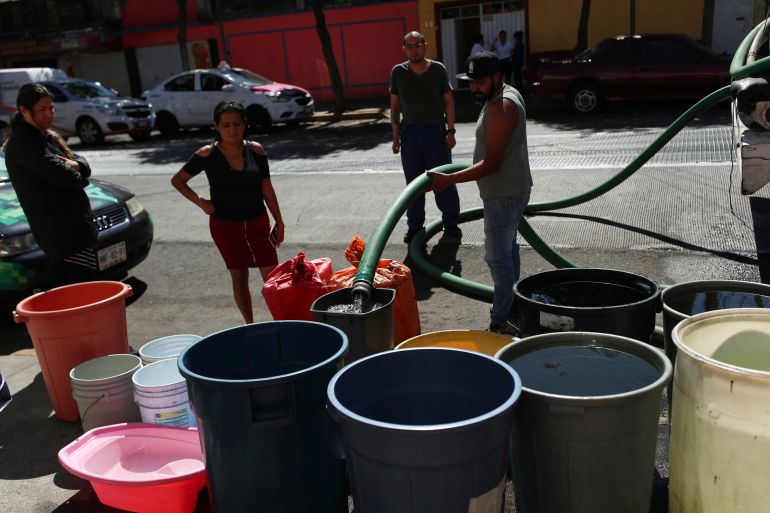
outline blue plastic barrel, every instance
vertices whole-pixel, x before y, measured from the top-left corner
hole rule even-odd
[[[521,392],[520,378],[510,367],[487,355],[463,350],[443,348],[414,348],[376,354],[357,361],[337,373],[328,386],[329,408],[340,428],[351,481],[355,509],[363,513],[457,513],[501,511],[514,406]]]
[[[334,425],[325,407],[327,385],[340,366],[348,344],[346,335],[335,327],[310,321],[276,321],[236,327],[207,336],[186,349],[179,355],[179,368],[187,383],[190,401],[198,422],[208,476],[210,499],[214,513],[265,512],[298,513],[347,513],[348,509],[344,460],[333,438]]]

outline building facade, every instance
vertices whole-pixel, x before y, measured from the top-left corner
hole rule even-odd
[[[186,0],[183,19],[176,0],[20,0],[0,3],[0,67],[50,66],[64,69],[68,74],[102,82],[124,94],[136,96],[183,68],[179,42],[180,20],[184,20],[187,59],[191,68],[210,68],[225,59],[233,66],[247,68],[274,80],[303,86],[320,100],[332,98],[331,84],[312,11],[312,0]],[[510,36],[519,29],[524,32],[529,66],[535,65],[539,57],[570,56],[576,48],[584,0],[322,0],[327,26],[347,98],[387,96],[390,67],[404,59],[400,46],[402,36],[410,30],[421,30],[428,43],[428,57],[441,59],[452,76],[461,70],[477,36],[482,33],[489,45],[502,29]],[[607,36],[634,33],[675,32],[687,34],[718,52],[732,53],[751,28],[765,17],[766,0],[591,0],[585,31],[589,47]]]

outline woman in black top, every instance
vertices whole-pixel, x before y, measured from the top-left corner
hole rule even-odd
[[[54,118],[53,94],[44,86],[36,83],[22,85],[17,96],[17,112],[11,122],[11,133],[4,147],[9,176],[36,242],[56,268],[53,283],[62,284],[93,279],[91,270],[65,262],[66,258],[81,250],[92,247],[98,238],[89,201],[85,191],[91,171],[85,158],[73,154],[61,138],[51,130]]]
[[[200,148],[171,180],[172,185],[184,196],[204,211],[209,217],[211,235],[225,262],[231,276],[235,301],[246,323],[253,323],[252,301],[249,287],[249,268],[258,267],[264,280],[277,264],[276,247],[284,240],[284,226],[276,194],[271,183],[267,158],[261,144],[244,140],[246,121],[245,109],[238,101],[224,101],[217,105],[214,112],[214,127],[219,135],[214,143]],[[207,175],[211,199],[203,199],[189,187],[187,182],[202,171]],[[275,223],[271,232],[266,206],[271,213]]]

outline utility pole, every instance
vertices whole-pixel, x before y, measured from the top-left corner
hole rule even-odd
[[[187,50],[186,25],[187,18],[186,15],[186,0],[176,0],[179,12],[178,39],[182,68],[183,72],[190,69],[189,57]]]

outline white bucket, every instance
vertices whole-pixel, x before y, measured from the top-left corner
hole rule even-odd
[[[770,309],[728,309],[705,312],[681,321],[672,331],[672,338],[678,349],[675,366],[670,451],[669,512],[674,513],[751,513],[770,510],[770,494],[767,481],[770,474]]]
[[[139,355],[145,365],[158,361],[166,359],[177,358],[180,353],[189,346],[200,340],[201,336],[190,334],[180,334],[160,338],[149,342],[140,347],[139,351]]]
[[[144,367],[133,376],[134,399],[140,410],[142,421],[146,423],[183,427],[195,426],[195,418],[190,408],[187,390],[186,382],[179,372],[176,359],[167,359],[152,363]]]
[[[84,431],[88,431],[96,427],[126,422],[139,422],[141,417],[138,409],[133,400],[133,390],[132,377],[142,366],[141,360],[136,355],[122,354],[114,354],[86,361],[70,370],[70,379],[73,396],[76,402]]]

